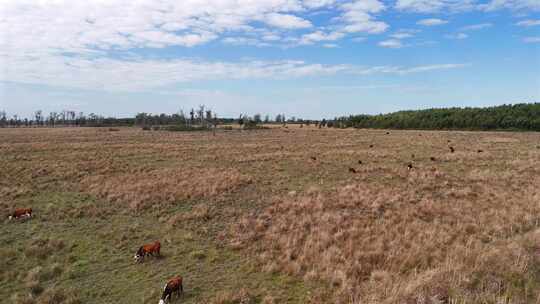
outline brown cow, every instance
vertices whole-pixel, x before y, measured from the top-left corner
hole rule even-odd
[[[16,219],[26,217],[32,217],[32,208],[19,208],[9,215],[9,218],[10,220],[14,218]]]
[[[349,172],[351,173],[355,173],[353,174],[357,173],[357,170],[355,168],[349,167]]]
[[[173,293],[176,292],[179,298],[183,292],[183,280],[181,276],[177,276],[168,281],[164,288],[162,295],[160,299],[159,304],[166,304],[164,303],[169,302],[172,298]]]
[[[150,255],[154,256],[155,253],[158,256],[160,256],[160,241],[156,241],[152,244],[147,244],[140,247],[134,257],[135,261],[138,262],[142,262],[146,256]]]

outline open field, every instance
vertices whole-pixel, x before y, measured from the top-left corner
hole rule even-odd
[[[7,303],[156,303],[166,279],[178,273],[185,277],[185,294],[181,303],[412,303],[538,303],[540,299],[540,133],[401,131],[282,127],[256,131],[183,132],[147,131],[126,127],[113,132],[106,128],[0,129],[0,275],[0,298]],[[132,258],[138,246],[160,239],[163,257],[135,264]],[[32,207],[36,217],[23,221],[7,221],[7,213],[15,207]]]

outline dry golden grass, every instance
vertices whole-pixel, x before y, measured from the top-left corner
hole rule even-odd
[[[41,283],[44,277],[55,278],[89,265],[76,260],[94,258],[98,268],[106,268],[119,260],[115,255],[100,258],[109,251],[121,250],[131,257],[133,247],[149,239],[163,239],[165,258],[157,262],[161,271],[172,271],[168,264],[172,260],[196,263],[195,269],[185,262],[182,273],[190,285],[186,303],[286,303],[454,303],[533,303],[540,300],[540,133],[399,131],[318,129],[314,127],[290,127],[256,131],[218,131],[214,137],[211,132],[146,132],[125,127],[113,132],[103,129],[13,129],[0,131],[0,213],[6,214],[15,207],[33,207],[37,216],[31,220],[3,226],[2,231],[10,245],[0,249],[0,283],[20,282],[33,296],[1,294],[17,303],[77,302],[61,292],[70,289],[52,289]],[[153,303],[163,277],[150,284],[138,285],[128,292],[124,287],[115,287],[119,294],[138,296],[146,303]],[[111,302],[118,296],[87,285],[81,299]],[[79,241],[78,237],[94,229],[101,229],[95,240],[71,250]],[[25,241],[8,237],[14,229],[19,233],[42,234]],[[135,270],[129,276],[145,280],[159,277],[158,271],[150,274]],[[216,255],[232,248],[239,249],[240,259]],[[215,272],[226,278],[235,277],[237,281],[216,284]],[[245,270],[253,260],[261,266],[249,274]],[[183,241],[171,242],[176,235]],[[113,249],[102,247],[110,242]]]
[[[218,293],[214,298],[210,300],[209,304],[251,304],[256,302],[246,289],[241,289],[237,291],[223,291]]]
[[[446,184],[443,176],[429,174],[420,178],[412,173],[400,186],[383,186],[364,184],[346,186],[329,193],[315,191],[299,196],[289,196],[277,201],[263,212],[247,217],[239,224],[235,233],[243,243],[254,248],[268,270],[278,270],[303,277],[307,280],[321,279],[331,282],[340,302],[355,299],[363,303],[416,303],[423,299],[455,300],[462,303],[496,302],[509,297],[513,303],[524,303],[538,295],[538,290],[526,288],[538,285],[538,260],[535,252],[529,247],[540,241],[540,234],[525,234],[536,228],[540,213],[540,193],[536,186],[524,187],[510,195],[490,193],[491,188],[484,183],[468,184],[466,189]]]
[[[250,178],[233,169],[225,170],[206,169],[202,170],[163,169],[144,172],[115,175],[97,175],[83,179],[81,183],[84,190],[93,195],[111,202],[119,202],[128,204],[131,209],[140,209],[155,204],[173,203],[181,200],[210,197],[225,193],[250,182]]]

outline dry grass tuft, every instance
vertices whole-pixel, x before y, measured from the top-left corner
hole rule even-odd
[[[84,179],[81,183],[89,193],[112,202],[118,202],[126,204],[132,209],[139,210],[157,204],[172,203],[187,199],[202,198],[220,195],[251,182],[251,178],[233,169],[226,170],[210,169],[191,170],[173,169],[163,169],[146,172],[125,174],[116,176],[94,176]]]
[[[537,284],[539,264],[533,260],[533,252],[525,250],[524,240],[518,240],[519,233],[536,229],[540,207],[537,187],[527,187],[513,191],[511,196],[502,191],[495,194],[501,199],[493,199],[493,189],[487,184],[474,182],[458,186],[452,185],[447,177],[437,172],[428,171],[409,176],[407,181],[396,186],[387,187],[365,184],[355,184],[339,188],[329,193],[317,192],[295,197],[285,196],[262,212],[246,218],[236,226],[237,241],[251,248],[265,262],[267,271],[278,270],[310,280],[324,279],[332,285],[337,299],[348,301],[352,299],[371,299],[369,303],[430,303],[447,302],[451,299],[471,303],[498,301],[506,296],[515,303],[525,303],[537,294],[529,286]]]
[[[25,256],[29,258],[34,257],[43,260],[53,255],[57,252],[63,249],[65,245],[63,240],[47,239],[34,239],[29,247],[26,248],[24,252]]]
[[[209,304],[254,304],[255,300],[253,296],[249,294],[249,292],[245,289],[241,289],[237,291],[223,291],[219,292],[214,298],[210,300]]]

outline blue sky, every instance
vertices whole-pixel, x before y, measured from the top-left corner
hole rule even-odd
[[[127,117],[138,112],[171,113],[205,104],[224,117],[236,117],[241,113],[284,114],[306,118],[331,117],[356,113],[378,113],[406,109],[452,106],[483,106],[507,103],[540,101],[540,0],[392,0],[187,0],[135,1],[121,0],[99,1],[0,1],[0,109],[27,117],[38,109],[48,111],[71,110]]]

